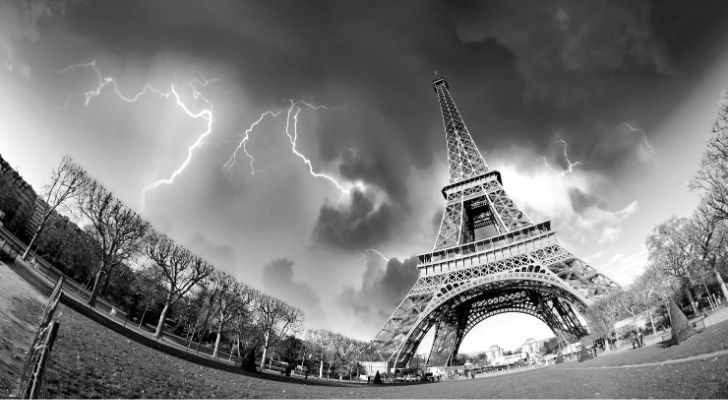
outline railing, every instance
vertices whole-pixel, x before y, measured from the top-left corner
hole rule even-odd
[[[473,242],[420,254],[418,257],[418,266],[424,266],[431,263],[444,261],[479,252],[497,249],[520,242],[552,232],[550,229],[550,221],[545,221],[540,223],[524,227],[520,229],[505,233],[489,238]]]
[[[38,397],[43,380],[43,376],[58,330],[60,324],[52,319],[59,302],[62,295],[63,277],[56,282],[48,302],[43,312],[40,324],[28,354],[21,381],[18,397],[23,398],[34,399]]]

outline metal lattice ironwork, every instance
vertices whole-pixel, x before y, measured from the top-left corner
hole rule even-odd
[[[455,182],[482,174],[488,171],[488,167],[473,140],[449,92],[447,82],[443,79],[435,81],[434,86],[441,108],[446,136],[450,176],[450,183]]]
[[[614,282],[561,247],[549,222],[534,223],[504,191],[499,171],[490,171],[473,141],[450,95],[448,85],[443,77],[433,81],[442,112],[447,140],[450,182],[442,191],[447,203],[433,251],[418,256],[418,279],[371,343],[379,358],[395,367],[407,366],[425,335],[430,329],[435,329],[435,338],[427,365],[447,365],[455,358],[462,339],[475,325],[492,316],[507,312],[520,312],[539,318],[560,337],[578,338],[586,333],[586,327],[579,315],[593,300],[618,288]]]

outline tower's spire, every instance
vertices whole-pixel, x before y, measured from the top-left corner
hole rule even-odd
[[[449,87],[444,77],[438,77],[433,82],[433,86],[437,94],[441,108],[446,136],[448,155],[450,178],[450,182],[452,183],[488,172],[488,168],[483,158],[473,140],[449,92]]]

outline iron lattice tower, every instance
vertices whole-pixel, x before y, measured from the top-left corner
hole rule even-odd
[[[447,81],[442,77],[434,80],[433,85],[441,108],[446,138],[450,181],[441,191],[447,202],[433,250],[418,256],[418,279],[372,342],[373,348],[380,358],[392,367],[406,367],[426,333],[434,326],[435,338],[427,366],[443,366],[451,364],[465,335],[476,325],[487,318],[504,312],[518,312],[532,315],[547,324],[558,337],[574,339],[586,335],[586,325],[580,315],[594,299],[619,288],[615,283],[560,246],[548,220],[535,223],[508,196],[503,187],[500,172],[489,169],[471,136],[452,98]]]

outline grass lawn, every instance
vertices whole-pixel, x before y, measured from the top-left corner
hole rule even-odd
[[[520,398],[543,397],[547,398],[642,397],[688,397],[724,398],[728,396],[728,354],[706,361],[696,361],[640,368],[587,368],[601,365],[636,364],[658,360],[658,356],[671,358],[695,354],[694,351],[710,352],[723,348],[728,323],[713,326],[680,346],[664,349],[655,346],[639,350],[622,352],[585,363],[571,363],[506,375],[478,379],[407,386],[342,385],[334,387],[275,381],[258,377],[235,374],[196,365],[145,347],[111,331],[62,306],[61,327],[53,353],[50,369],[46,376],[45,395],[49,397],[84,397],[125,398],[129,397],[166,398],[194,397],[355,398],[465,398],[491,397]]]
[[[46,299],[35,291],[32,287],[0,261],[0,398],[6,398],[17,394],[17,387],[24,364],[25,358],[25,352],[29,349],[34,337]]]
[[[728,320],[720,323],[710,326],[703,331],[695,335],[679,345],[667,347],[660,343],[638,349],[626,350],[615,353],[606,352],[600,353],[597,358],[578,364],[581,367],[612,366],[618,366],[649,363],[689,357],[700,354],[703,354],[728,349]]]
[[[728,323],[715,325],[679,346],[665,349],[654,346],[638,350],[621,352],[584,363],[569,363],[505,375],[466,380],[403,386],[344,384],[326,386],[237,374],[200,366],[143,346],[101,326],[62,305],[56,315],[61,324],[46,375],[42,395],[46,397],[162,398],[205,398],[209,397],[264,398],[626,398],[728,398],[728,355],[680,363],[629,368],[617,366],[659,361],[670,358],[678,358],[724,349],[728,334]],[[22,358],[17,349],[25,350],[34,332],[33,323],[45,300],[5,267],[0,265],[0,329],[4,343],[13,343],[14,351],[5,351],[0,346],[0,382],[9,387],[17,384],[17,373],[8,373],[6,366]],[[16,391],[9,389],[0,392],[0,397],[7,397]]]

